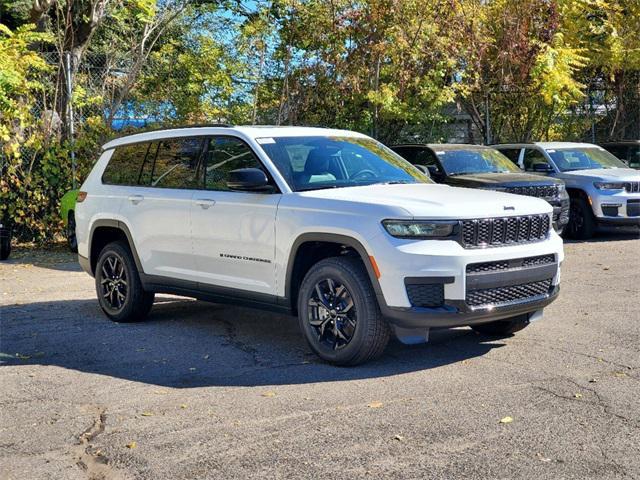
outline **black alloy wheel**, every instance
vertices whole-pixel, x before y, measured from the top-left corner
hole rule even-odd
[[[71,252],[77,253],[77,247],[76,227],[75,216],[73,212],[70,212],[68,218],[66,234],[67,238],[68,245]]]
[[[331,278],[327,278],[317,283],[309,300],[308,321],[315,332],[319,343],[334,350],[339,350],[347,346],[353,338],[357,325],[357,313],[352,296],[345,285],[338,280]]]
[[[126,303],[128,292],[128,281],[123,259],[115,253],[110,253],[105,259],[102,265],[100,276],[101,292],[105,307],[115,313],[120,312]]]
[[[121,241],[116,241],[105,246],[99,256],[95,269],[95,283],[99,304],[106,315],[112,320],[118,322],[136,322],[144,320],[152,307],[154,299],[154,292],[145,291],[138,272],[134,258],[128,245]]]

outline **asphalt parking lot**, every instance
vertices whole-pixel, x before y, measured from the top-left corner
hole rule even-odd
[[[322,363],[307,349],[294,318],[160,295],[148,322],[134,325],[110,323],[98,308],[92,279],[81,271],[70,254],[18,249],[10,260],[0,265],[0,479],[53,479],[334,478],[640,478],[640,239],[633,233],[602,235],[590,242],[565,244],[561,298],[546,310],[545,318],[512,337],[497,340],[475,334],[469,328],[434,332],[430,344],[410,347],[393,342],[382,359],[356,368],[336,368]]]

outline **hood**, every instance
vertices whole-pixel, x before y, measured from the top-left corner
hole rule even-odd
[[[472,174],[458,175],[447,177],[446,183],[453,186],[480,187],[484,187],[488,188],[497,187],[526,186],[543,186],[558,184],[563,184],[561,180],[543,176],[524,173],[480,173]]]
[[[559,175],[561,178],[574,179],[583,178],[598,181],[640,181],[640,171],[630,168],[603,168],[601,169],[589,169],[563,172]]]
[[[343,211],[351,206],[378,206],[381,213],[394,212],[398,213],[403,212],[406,216],[419,218],[454,219],[499,217],[551,213],[552,207],[542,199],[486,190],[461,188],[435,184],[399,184],[395,185],[374,185],[320,190],[297,193],[302,197],[310,199],[326,199],[325,208],[334,208]]]

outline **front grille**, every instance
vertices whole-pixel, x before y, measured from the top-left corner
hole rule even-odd
[[[555,263],[555,254],[545,255],[515,259],[476,263],[467,265],[466,270],[466,274],[473,274],[490,272],[510,270],[524,267],[525,268],[550,264]]]
[[[640,200],[628,200],[627,203],[627,216],[630,217],[635,217],[640,216]]]
[[[548,294],[551,287],[552,278],[544,280],[517,285],[502,287],[473,290],[467,291],[466,300],[467,305],[474,307],[483,306],[499,306],[514,303],[520,303],[533,300]]]
[[[547,214],[526,216],[469,220],[463,221],[462,230],[463,247],[469,248],[507,245],[539,241],[547,237],[550,227],[550,219]]]
[[[417,307],[438,307],[443,305],[444,301],[444,284],[408,284],[406,287],[408,297],[412,306]]]
[[[640,191],[640,182],[625,182],[625,189],[627,192],[634,193],[639,193]]]
[[[556,197],[559,193],[559,185],[541,185],[539,186],[524,186],[508,187],[504,190],[508,193],[543,198],[549,198]]]

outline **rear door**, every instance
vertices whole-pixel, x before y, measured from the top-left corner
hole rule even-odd
[[[204,137],[183,137],[164,139],[149,143],[143,164],[139,171],[136,186],[130,188],[128,194],[124,199],[121,213],[128,222],[145,274],[172,279],[195,281],[194,266],[191,238],[191,201],[195,190],[202,187],[198,180],[204,142]],[[162,282],[163,278],[153,279]]]
[[[230,171],[242,168],[259,168],[269,175],[252,150],[243,140],[232,136],[211,137],[207,143],[203,173],[205,189],[195,194],[191,207],[193,250],[198,280],[206,291],[207,286],[231,288],[255,293],[272,295],[276,294],[275,271],[275,226],[277,207],[281,197],[280,193],[253,193],[228,190],[226,183]]]

